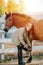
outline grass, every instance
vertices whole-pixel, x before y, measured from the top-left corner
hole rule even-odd
[[[35,59],[39,59],[43,58],[43,55],[38,55],[36,56],[32,56],[34,60]],[[5,63],[3,62],[11,61],[12,58],[7,58],[3,60],[0,60],[0,63]],[[23,57],[26,58],[28,58],[28,56]],[[18,58],[13,58],[16,59]]]
[[[39,59],[43,58],[43,56],[39,55],[35,56],[33,56],[33,58],[38,59]]]

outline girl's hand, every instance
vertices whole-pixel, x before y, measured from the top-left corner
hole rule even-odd
[[[26,45],[23,47],[28,49],[28,44],[24,44]]]

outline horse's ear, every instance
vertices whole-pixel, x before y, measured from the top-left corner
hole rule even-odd
[[[4,13],[7,15],[7,12]]]
[[[12,16],[12,14],[13,13],[9,12],[9,15]]]
[[[11,15],[11,12],[8,13]]]

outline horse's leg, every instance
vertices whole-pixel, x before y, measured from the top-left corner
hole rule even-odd
[[[32,60],[32,55],[31,50],[32,52],[32,46],[30,47],[29,45],[27,50],[28,51],[26,51],[29,58],[26,63],[30,63]]]
[[[32,52],[32,47],[28,46],[28,49],[23,47],[23,48],[27,53],[27,55],[29,58],[26,63],[30,63],[32,61],[32,57],[31,50]]]
[[[19,45],[17,46],[18,50],[18,64],[21,65],[25,65],[24,61],[23,63],[22,51],[22,45]]]
[[[29,58],[26,63],[30,63],[32,60],[32,56],[31,51],[29,51],[31,52],[27,51]]]

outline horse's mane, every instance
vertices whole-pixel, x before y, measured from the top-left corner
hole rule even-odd
[[[29,18],[27,17],[31,18],[31,17],[25,14],[17,13],[12,13],[12,15],[16,15],[24,17],[26,17]]]
[[[15,15],[20,16],[26,18],[31,18],[31,17],[25,14],[17,13],[10,13],[12,14],[8,13],[8,15],[7,13],[5,19],[9,18],[11,15]]]

